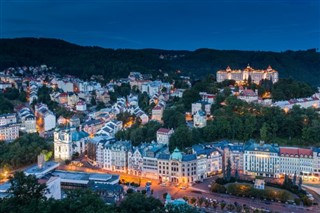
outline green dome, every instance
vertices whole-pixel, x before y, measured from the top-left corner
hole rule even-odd
[[[174,152],[171,154],[171,159],[173,160],[177,160],[181,161],[182,159],[182,154],[178,148],[175,148]]]

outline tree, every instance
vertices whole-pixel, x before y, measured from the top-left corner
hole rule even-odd
[[[187,204],[183,204],[175,205],[168,203],[165,207],[165,211],[163,212],[172,213],[194,213],[198,212],[197,209],[194,208]]]
[[[157,212],[161,212],[163,205],[160,200],[153,197],[152,196],[148,197],[147,196],[140,193],[131,193],[133,194],[129,194],[121,203],[120,206],[119,206],[122,211],[127,212],[152,212],[150,211]]]
[[[248,80],[248,85],[250,86],[252,83],[252,79],[251,75],[249,75]]]
[[[55,212],[70,212],[85,213],[89,212],[106,213],[110,213],[115,212],[115,210],[113,206],[109,206],[105,204],[105,202],[101,199],[99,195],[88,189],[75,189],[77,190],[66,191],[66,198],[65,198],[61,200],[49,200],[50,202],[45,204],[47,204],[47,208],[42,210],[42,212],[54,213]]]
[[[296,177],[297,179],[296,170],[293,177],[293,184],[296,185]]]
[[[263,125],[260,130],[260,136],[261,140],[266,142],[267,140],[268,142],[268,137],[269,139],[268,134],[268,127],[267,123],[263,123]]]
[[[39,184],[36,177],[32,175],[30,175],[26,176],[24,172],[16,172],[13,177],[8,178],[11,185],[8,191],[8,192],[12,194],[14,199],[16,203],[21,204],[27,204],[33,200],[34,199],[38,200],[42,200],[45,199],[44,195],[46,191],[46,185],[44,184]]]
[[[300,175],[298,186],[299,191],[301,191],[302,183],[302,177]]]
[[[185,91],[184,92],[182,97],[182,101],[186,110],[190,110],[191,108],[191,104],[201,99],[200,94],[199,96],[199,91],[193,89],[189,89]]]
[[[235,173],[235,179],[238,180],[239,178],[238,168],[237,170],[236,168]]]
[[[96,100],[94,96],[92,96],[90,102],[91,105],[94,106],[96,105]]]
[[[179,127],[178,127],[170,138],[169,145],[169,150],[172,151],[177,147],[181,150],[187,147],[189,147],[193,145],[193,141],[192,134],[191,130],[185,126],[181,126]]]
[[[231,175],[231,161],[229,156],[227,163],[227,165],[225,173],[225,180],[230,181]]]
[[[195,205],[195,204],[197,200],[195,197],[193,197],[190,199],[190,203],[193,205]]]
[[[179,111],[173,108],[168,108],[170,109],[165,109],[163,114],[163,118],[164,126],[168,128],[176,128],[180,126],[185,125],[185,115]]]

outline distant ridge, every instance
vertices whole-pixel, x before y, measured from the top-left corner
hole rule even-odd
[[[138,71],[151,73],[155,75],[162,74],[158,71],[172,73],[177,70],[181,70],[183,75],[189,75],[193,77],[200,77],[209,74],[215,74],[218,69],[225,69],[228,65],[234,69],[242,69],[249,63],[252,68],[265,69],[270,65],[275,69],[279,71],[280,78],[290,77],[316,85],[320,85],[320,53],[313,49],[302,51],[292,51],[278,52],[256,51],[224,50],[217,50],[204,48],[193,51],[186,51],[151,49],[131,50],[133,49],[110,49],[98,47],[92,47],[82,46],[70,43],[63,40],[43,38],[18,38],[14,39],[0,39],[0,70],[11,66],[34,65],[46,64],[55,67],[62,73],[75,75],[84,78],[88,78],[93,74],[101,74],[108,79],[122,77],[126,77],[130,71]]]

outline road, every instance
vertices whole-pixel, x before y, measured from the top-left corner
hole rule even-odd
[[[165,193],[169,193],[173,199],[181,198],[186,197],[190,198],[193,197],[197,198],[202,197],[206,199],[219,201],[223,201],[234,204],[236,202],[241,205],[245,204],[252,207],[259,208],[267,209],[275,212],[288,213],[316,212],[320,212],[319,206],[312,206],[307,208],[302,206],[298,206],[286,204],[275,202],[271,202],[271,204],[266,204],[265,202],[258,199],[254,199],[239,197],[231,195],[214,193],[210,192],[208,186],[214,180],[220,176],[217,176],[206,179],[203,183],[199,183],[184,190],[179,187],[173,186],[175,185],[161,186],[158,181],[159,180],[154,180],[143,177],[140,177],[128,174],[113,172],[115,171],[109,171],[97,168],[89,164],[82,162],[85,167],[71,166],[61,166],[57,169],[72,171],[93,172],[99,173],[120,174],[120,180],[124,179],[125,181],[138,183],[140,182],[141,186],[135,189],[140,190],[145,189],[146,182],[152,182],[151,189],[153,192],[153,196],[163,201],[164,201],[163,194]],[[214,210],[214,212],[218,212],[222,210]]]

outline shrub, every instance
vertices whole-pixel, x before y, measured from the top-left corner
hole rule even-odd
[[[131,188],[130,188],[128,189],[127,190],[127,194],[130,194],[134,192],[135,191]]]
[[[215,184],[212,184],[211,189],[212,192],[223,193],[227,192],[226,191],[226,190],[225,186],[221,185],[217,183],[213,183]]]
[[[295,198],[294,201],[296,205],[300,205],[301,201],[299,198]]]

